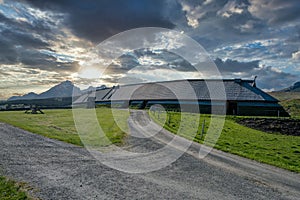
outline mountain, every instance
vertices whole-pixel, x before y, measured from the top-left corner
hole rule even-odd
[[[300,99],[300,81],[293,84],[293,85],[287,88],[277,91],[270,92],[269,94],[277,99],[282,102],[287,101],[296,100]]]
[[[30,99],[34,99],[38,98],[38,94],[34,93],[35,92],[31,92],[22,96],[13,96],[8,99],[8,101],[17,100],[21,99],[25,100]]]
[[[67,80],[57,85],[42,93],[37,97],[41,98],[45,98],[62,97],[72,97],[73,91],[74,88],[74,94],[78,94],[78,96],[81,92],[79,88],[75,86],[74,86],[72,82]]]
[[[13,96],[8,99],[8,101],[19,100],[38,99],[54,98],[59,97],[72,97],[73,91],[74,88],[74,93],[75,95],[79,95],[81,94],[81,90],[77,87],[70,81],[67,80],[67,81],[62,82],[59,84],[40,94],[38,94],[31,92],[22,96]]]
[[[295,83],[293,83],[295,84],[289,87],[279,91],[280,92],[300,92],[300,81]]]

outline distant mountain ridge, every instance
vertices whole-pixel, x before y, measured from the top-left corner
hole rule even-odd
[[[78,94],[79,95],[81,94],[81,90],[77,87],[70,81],[67,80],[67,81],[62,82],[59,84],[40,94],[37,94],[33,92],[31,92],[22,96],[13,96],[8,99],[8,101],[21,100],[40,99],[54,98],[65,97],[72,97],[73,91],[74,89],[74,94]]]
[[[295,83],[291,86],[282,90],[278,91],[279,92],[300,92],[300,81],[299,81]]]

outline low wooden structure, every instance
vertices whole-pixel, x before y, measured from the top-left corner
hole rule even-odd
[[[30,109],[25,111],[26,114],[36,114],[41,113],[39,114],[44,114],[44,113],[39,107],[35,106],[31,106],[31,108]]]

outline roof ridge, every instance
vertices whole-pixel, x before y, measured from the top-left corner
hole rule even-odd
[[[236,82],[234,81],[241,80],[239,81],[244,82],[252,83],[255,81],[251,79],[249,79],[233,78],[231,79],[182,79],[172,80],[164,81],[148,82],[136,83],[120,85],[122,87],[127,86],[131,86],[143,84],[147,84],[164,83],[174,82],[189,81],[221,81],[225,82],[226,80],[226,82],[231,81]]]

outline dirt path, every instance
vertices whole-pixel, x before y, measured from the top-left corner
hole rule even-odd
[[[129,174],[112,169],[98,162],[85,149],[30,133],[0,122],[0,164],[1,174],[11,177],[18,181],[24,181],[34,188],[34,194],[42,199],[297,199],[300,189],[300,180],[299,175],[282,170],[218,151],[214,151],[204,160],[197,159],[196,153],[199,148],[199,144],[193,144],[189,151],[171,165],[158,171],[144,174]],[[162,130],[159,138],[146,138],[138,139],[129,137],[127,149],[147,152],[159,148],[164,145],[164,141],[169,141],[172,135]],[[147,124],[147,117],[145,113],[137,111],[133,113],[133,120],[129,122],[132,132],[138,130],[140,120]]]

